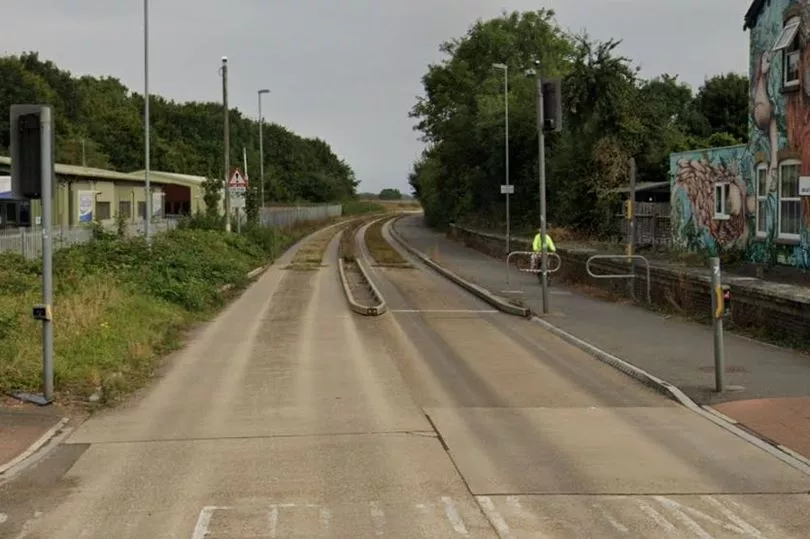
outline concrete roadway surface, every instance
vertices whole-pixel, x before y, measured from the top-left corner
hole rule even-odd
[[[0,486],[0,537],[5,538],[347,538],[397,537],[402,538],[801,538],[810,536],[809,477],[549,335],[531,322],[497,313],[415,262],[413,269],[371,268],[391,311],[375,319],[349,313],[336,273],[337,241],[332,242],[325,258],[328,266],[316,271],[288,271],[289,253],[213,322],[200,330],[185,349],[169,359],[160,379],[127,404],[95,416],[68,435],[61,445]]]

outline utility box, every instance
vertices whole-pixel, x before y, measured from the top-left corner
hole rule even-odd
[[[51,192],[55,194],[55,176],[53,168],[55,143],[54,136],[55,129],[51,126],[50,148],[43,148],[41,137],[42,128],[41,119],[43,111],[50,108],[48,105],[12,105],[10,111],[11,188],[13,198],[38,199],[42,198],[43,158],[46,166],[51,168],[49,176],[52,180]],[[42,155],[47,150],[48,155]]]

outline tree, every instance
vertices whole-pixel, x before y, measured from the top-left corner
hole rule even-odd
[[[32,52],[17,56],[0,57],[0,111],[7,110],[14,103],[44,102],[51,104],[55,111],[56,139],[55,155],[59,162],[81,165],[83,153],[88,166],[126,171],[143,169],[144,149],[143,122],[144,96],[131,91],[116,78],[83,76],[77,78]],[[299,200],[318,202],[333,201],[354,197],[358,183],[350,166],[336,155],[325,141],[300,137],[280,125],[264,123],[265,190],[271,200],[284,203]],[[151,112],[152,169],[218,178],[224,176],[224,159],[222,153],[222,109],[220,103],[179,103],[154,95],[150,100]],[[242,162],[242,147],[246,148],[249,162],[259,163],[259,124],[236,110],[230,110],[232,163]],[[8,113],[0,115],[0,149],[9,146]],[[206,204],[209,209],[218,207],[218,188],[213,180],[206,192]]]
[[[724,132],[733,136],[739,144],[747,139],[749,112],[749,80],[747,75],[728,73],[708,78],[700,89],[695,99],[695,109],[705,117],[710,128],[710,135]]]
[[[378,198],[381,200],[401,200],[403,197],[402,193],[397,189],[389,188],[385,188],[380,191]]]
[[[672,152],[727,143],[744,134],[747,123],[743,76],[730,74],[709,79],[695,98],[690,87],[667,73],[650,80],[642,80],[631,60],[618,54],[619,40],[593,41],[586,35],[572,36],[559,29],[550,10],[508,14],[486,21],[477,21],[464,36],[441,44],[445,59],[429,66],[422,80],[424,92],[410,112],[427,146],[409,174],[408,182],[424,209],[427,224],[441,228],[450,222],[473,222],[478,226],[503,225],[505,205],[497,187],[505,176],[503,71],[492,69],[492,63],[509,63],[510,177],[516,195],[511,199],[513,230],[539,224],[537,173],[536,89],[534,79],[525,77],[523,70],[538,61],[543,78],[563,77],[564,131],[546,135],[547,187],[549,221],[593,234],[610,235],[617,201],[613,188],[627,184],[630,157],[636,158],[639,182],[667,180],[669,173],[669,157]]]

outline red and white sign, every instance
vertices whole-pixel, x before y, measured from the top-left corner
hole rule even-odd
[[[248,178],[239,168],[235,168],[231,173],[228,183],[228,187],[230,196],[230,206],[235,209],[240,209],[245,207],[245,196],[248,185]]]

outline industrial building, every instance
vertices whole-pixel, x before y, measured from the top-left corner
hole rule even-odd
[[[103,224],[114,224],[120,215],[133,222],[144,219],[146,210],[145,171],[127,173],[63,164],[55,164],[56,187],[53,212],[54,226],[69,227],[96,222]],[[205,208],[203,183],[204,177],[157,171],[150,171],[153,218],[189,215]],[[39,221],[40,203],[14,199],[10,191],[10,175],[11,161],[9,157],[0,156],[0,228],[17,227],[28,227]]]

